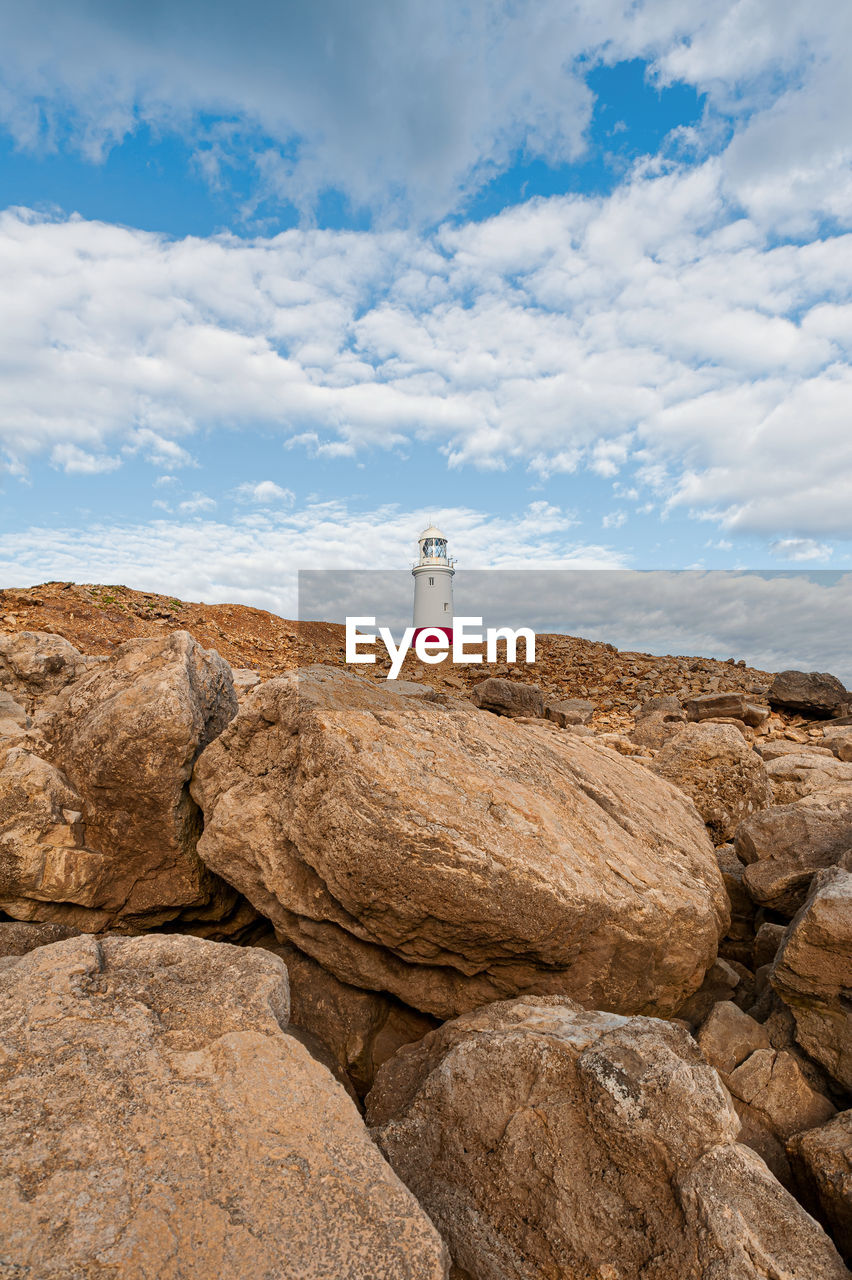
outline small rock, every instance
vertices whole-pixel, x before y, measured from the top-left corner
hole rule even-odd
[[[697,1041],[707,1061],[723,1074],[730,1074],[757,1049],[767,1049],[771,1047],[769,1037],[763,1027],[731,1001],[720,1001],[714,1005],[710,1013],[698,1031]]]
[[[559,727],[565,727],[569,725],[585,725],[591,718],[596,706],[590,701],[582,699],[568,699],[554,702],[547,701],[544,705],[544,714],[547,719],[553,722]]]
[[[544,715],[544,697],[539,686],[506,679],[492,678],[484,680],[473,686],[471,693],[474,705],[481,709],[497,714],[512,717],[520,716],[531,717],[540,717]]]
[[[689,1024],[693,1028],[697,1028],[705,1019],[714,1006],[721,1001],[728,1001],[740,982],[740,976],[731,963],[719,957],[707,972],[701,986],[677,1011],[677,1017]]]
[[[753,960],[755,970],[765,965],[771,964],[775,957],[786,932],[786,925],[765,921],[758,929],[755,935],[753,953]]]

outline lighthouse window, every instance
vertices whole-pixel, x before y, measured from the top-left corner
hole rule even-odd
[[[430,538],[425,540],[423,547],[423,553],[425,558],[439,558],[446,559],[446,539]]]
[[[435,585],[435,581],[433,577],[430,577],[428,581],[430,586],[434,586]]]
[[[444,612],[448,612],[449,608],[448,602],[444,602],[443,607]]]

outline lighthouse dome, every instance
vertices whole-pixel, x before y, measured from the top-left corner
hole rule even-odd
[[[430,524],[422,533],[418,541],[422,542],[425,539],[430,538],[434,538],[446,541],[445,535],[433,524]]]

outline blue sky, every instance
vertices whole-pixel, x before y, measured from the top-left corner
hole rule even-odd
[[[852,15],[836,3],[757,0],[458,4],[329,0],[310,6],[252,0],[237,9],[214,0],[130,7],[95,1],[0,3],[0,366],[0,582],[11,584],[54,578],[113,581],[205,599],[240,599],[292,610],[292,569],[405,565],[427,515],[444,522],[460,562],[474,568],[852,568],[852,92],[847,71]]]

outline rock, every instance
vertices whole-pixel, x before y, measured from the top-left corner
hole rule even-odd
[[[256,686],[260,681],[260,677],[256,671],[248,668],[232,668],[232,676],[234,688],[238,698]]]
[[[0,686],[31,714],[47,698],[57,693],[99,663],[100,659],[85,656],[63,637],[43,632],[24,631],[16,633],[0,633]]]
[[[122,1280],[248,1280],[272,1275],[281,1280],[372,1275],[437,1280],[448,1275],[444,1249],[431,1223],[381,1157],[344,1089],[283,1028],[287,1020],[287,977],[282,962],[264,951],[176,936],[80,938],[37,949],[0,972],[2,1058],[2,1146],[3,1262],[10,1275],[65,1278],[121,1276]]]
[[[661,696],[647,700],[639,710],[634,728],[630,735],[631,740],[638,745],[659,749],[682,729],[687,720],[678,699],[670,696]]]
[[[757,969],[773,962],[786,932],[786,926],[778,923],[764,921],[760,926],[755,934],[753,954],[753,967]]]
[[[658,715],[671,715],[685,721],[685,714],[678,697],[671,695],[658,695],[645,700],[635,711],[635,718],[637,722]]]
[[[283,959],[288,971],[291,1004],[290,1023],[311,1033],[327,1047],[340,1071],[346,1074],[358,1095],[363,1097],[371,1087],[378,1067],[403,1045],[419,1039],[436,1026],[435,1020],[403,1004],[387,994],[362,990],[340,981],[315,961],[288,943],[278,942],[272,933],[255,942]]]
[[[585,725],[591,718],[595,709],[594,703],[583,699],[568,699],[559,701],[549,701],[544,704],[544,716],[561,728],[571,725]]]
[[[823,1124],[835,1114],[835,1108],[829,1100],[810,1086],[793,1055],[786,1050],[777,1051],[769,1047],[757,1048],[746,1060],[725,1076],[725,1083],[733,1095],[745,1102],[769,1124],[776,1135],[783,1141],[800,1131]]]
[[[783,756],[796,755],[814,755],[826,757],[835,755],[828,747],[784,739],[773,739],[768,741],[756,743],[754,748],[766,763]]]
[[[816,873],[807,900],[790,925],[774,962],[771,978],[774,989],[791,1010],[795,1018],[797,1041],[843,1089],[852,1090],[852,929],[852,870],[839,866]]]
[[[746,888],[756,903],[790,917],[802,907],[815,871],[835,864],[844,853],[852,850],[852,797],[810,796],[797,802],[772,806],[749,818],[738,827],[735,834],[734,847],[739,858],[748,865],[743,877]]]
[[[0,957],[20,957],[39,947],[77,936],[78,931],[66,926],[54,924],[33,924],[14,921],[15,922],[0,922]]]
[[[745,867],[735,853],[731,844],[718,847],[715,851],[718,864],[722,874],[731,909],[731,918],[727,933],[720,944],[720,953],[727,960],[735,959],[745,963],[751,963],[753,950],[755,907],[743,881]]]
[[[695,1029],[702,1023],[716,1004],[731,998],[740,982],[740,976],[729,961],[719,957],[706,973],[702,985],[677,1009],[677,1017]]]
[[[828,1238],[769,1173],[757,1156],[735,1142],[739,1123],[722,1084],[685,1030],[665,1022],[584,1011],[559,998],[528,997],[492,1005],[447,1023],[415,1045],[403,1049],[381,1068],[366,1111],[379,1145],[448,1241],[456,1265],[480,1280],[538,1280],[542,1277],[711,1277],[718,1280],[762,1280],[767,1276],[840,1279],[846,1272]]]
[[[185,920],[219,918],[233,910],[237,895],[198,861],[195,846],[202,819],[186,787],[197,753],[223,729],[237,707],[228,665],[214,652],[203,650],[186,631],[158,638],[130,641],[58,694],[55,707],[39,724],[50,760],[16,747],[0,760],[0,845],[3,851],[0,908],[15,918],[65,923],[88,931],[118,926],[132,930],[159,925],[182,914]]]
[[[11,726],[23,729],[29,727],[30,721],[24,708],[6,690],[0,689],[0,734],[8,731]]]
[[[786,1280],[848,1279],[848,1273],[832,1242],[798,1203],[779,1183],[760,1157],[743,1145],[715,1147],[707,1152],[692,1174],[685,1178],[680,1189],[681,1206],[687,1218],[700,1217],[708,1232],[699,1249],[699,1269],[692,1275],[722,1280],[761,1280],[770,1277]]]
[[[110,894],[108,861],[99,850],[86,846],[82,798],[56,767],[21,746],[0,753],[0,909],[18,919],[62,922],[95,930],[107,925],[111,913],[93,908]]]
[[[711,845],[693,807],[676,789],[631,761],[571,734],[482,715],[462,699],[437,702],[399,697],[393,689],[336,669],[317,667],[258,686],[224,734],[203,753],[196,766],[191,791],[205,813],[199,854],[273,922],[276,932],[350,985],[393,993],[407,1005],[442,1018],[521,990],[563,991],[589,1004],[632,1010],[671,1012],[699,984],[727,924],[727,899]]]
[[[770,802],[771,796],[763,763],[738,732],[730,726],[689,724],[661,750],[651,767],[659,774],[679,787],[692,798],[717,844],[724,843],[744,819]]]
[[[707,694],[686,701],[685,708],[687,719],[692,722],[699,722],[709,719],[735,719],[753,727],[760,725],[769,715],[769,708],[755,705],[744,692],[737,691]]]
[[[756,1050],[771,1048],[768,1034],[761,1025],[730,1001],[720,1001],[714,1005],[710,1013],[698,1031],[697,1041],[707,1061],[721,1073],[728,1075]]]
[[[475,684],[471,691],[472,701],[476,707],[500,715],[509,716],[540,717],[544,716],[544,697],[539,686],[512,680],[491,677]]]
[[[835,1116],[828,1124],[791,1137],[787,1149],[800,1192],[807,1208],[824,1222],[832,1232],[836,1243],[847,1262],[852,1263],[852,1109]]]
[[[828,673],[787,670],[776,675],[769,690],[768,699],[771,706],[787,711],[802,713],[812,718],[829,717],[844,714],[845,704],[850,701],[850,694],[836,677]]]
[[[852,761],[852,726],[833,730],[826,729],[822,744],[823,749],[830,750],[835,757],[845,763]]]
[[[766,770],[771,786],[774,804],[789,804],[813,794],[820,793],[840,795],[852,798],[852,764],[814,752],[791,754],[766,763]]]

